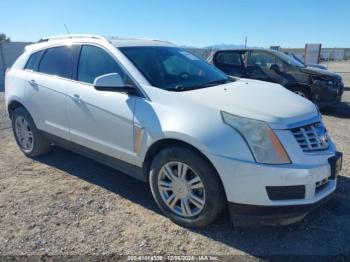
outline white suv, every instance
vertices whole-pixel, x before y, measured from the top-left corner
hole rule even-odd
[[[61,146],[89,157],[149,183],[154,199],[167,217],[182,225],[198,227],[208,225],[228,208],[234,223],[288,224],[302,219],[310,209],[325,201],[336,188],[336,177],[341,167],[342,154],[337,152],[323,125],[319,111],[314,104],[276,84],[251,80],[230,78],[198,57],[169,43],[155,40],[108,40],[99,36],[71,35],[44,39],[38,43],[28,46],[23,54],[6,73],[6,102],[16,140],[20,148],[27,157],[34,157],[49,151],[52,145]]]

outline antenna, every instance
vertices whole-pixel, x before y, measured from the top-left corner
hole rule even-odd
[[[71,34],[66,24],[64,24],[65,29],[68,35],[69,34],[70,35]]]

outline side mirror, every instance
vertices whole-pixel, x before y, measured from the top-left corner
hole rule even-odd
[[[126,93],[133,93],[135,90],[134,86],[126,85],[118,73],[109,73],[111,74],[106,74],[95,78],[93,85],[96,90],[103,91],[121,92]]]
[[[280,71],[280,67],[276,64],[272,64],[270,67],[270,69],[274,70],[275,71]]]

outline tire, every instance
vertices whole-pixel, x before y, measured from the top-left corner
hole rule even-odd
[[[21,107],[15,109],[12,115],[12,127],[16,142],[23,153],[28,157],[35,157],[46,153],[50,151],[51,147],[50,143],[44,137],[36,127],[34,122],[27,110]]]
[[[216,171],[208,161],[208,160],[196,151],[186,147],[178,146],[174,146],[161,151],[156,155],[151,164],[149,181],[152,193],[155,200],[162,212],[174,222],[185,227],[203,227],[210,224],[220,217],[224,210],[227,202],[222,184]],[[169,168],[175,176],[171,181],[166,174]],[[187,165],[187,171],[183,172],[184,176],[179,180],[178,170],[185,170]],[[166,202],[167,199],[174,207],[172,209]],[[188,189],[191,184],[194,189]],[[183,181],[187,182],[185,187]],[[171,198],[175,199],[170,202]],[[162,187],[160,185],[167,184]],[[196,181],[196,183],[191,182]]]
[[[303,87],[295,86],[297,87],[292,87],[291,90],[293,92],[296,94],[297,94],[307,99],[310,99],[310,92],[306,89],[308,88]]]

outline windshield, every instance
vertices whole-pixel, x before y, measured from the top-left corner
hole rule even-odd
[[[298,67],[300,67],[304,68],[305,66],[305,65],[291,56],[285,54],[281,52],[276,52],[277,55],[284,61],[290,65]]]
[[[173,47],[166,47],[149,46],[145,47],[123,47],[119,48],[140,71],[149,82],[154,86],[165,90],[180,91],[190,90],[226,83],[231,81],[226,75],[200,58],[182,49]]]

